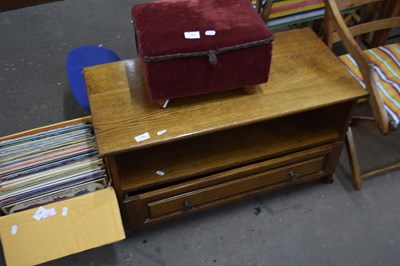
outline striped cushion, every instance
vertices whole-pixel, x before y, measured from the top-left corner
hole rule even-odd
[[[391,45],[383,46],[364,51],[365,53],[374,64],[374,68],[377,74],[377,87],[381,94],[384,104],[385,109],[393,120],[396,127],[399,125],[400,119],[400,44],[393,44]],[[363,83],[361,74],[355,61],[349,54],[340,56],[340,58],[350,72],[358,81],[365,89],[365,84]]]

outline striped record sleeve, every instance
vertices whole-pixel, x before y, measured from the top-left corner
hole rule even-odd
[[[268,26],[272,28],[280,27],[297,23],[314,20],[315,19],[322,18],[324,13],[324,4],[323,0],[287,0],[285,1],[275,1],[272,5],[271,12],[269,17]]]
[[[377,74],[377,86],[381,94],[384,104],[385,109],[393,120],[395,124],[395,127],[398,127],[400,120],[400,48],[400,44],[393,44],[379,47],[364,51],[368,58],[373,62],[375,70]],[[361,74],[355,61],[349,54],[340,56],[340,58],[350,72],[358,81],[365,89],[365,84],[363,83]]]
[[[278,28],[300,23],[312,21],[318,19],[324,18],[324,0],[273,0],[269,18],[267,24],[270,29]],[[346,14],[351,12],[359,8],[361,8],[356,6],[341,11],[341,13]],[[256,0],[253,0],[252,3],[255,8],[256,5]],[[261,4],[265,4],[266,0],[263,0]]]
[[[323,17],[324,11],[324,5],[323,0],[274,0],[272,4],[270,15],[268,21],[268,26],[271,28],[277,28],[282,27],[293,24],[309,21]],[[251,1],[254,6],[256,5],[256,1],[255,0]],[[263,5],[266,1],[262,1]]]

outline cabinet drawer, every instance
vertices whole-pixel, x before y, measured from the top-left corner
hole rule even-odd
[[[273,184],[286,181],[293,181],[313,173],[316,173],[322,170],[325,162],[325,157],[320,157],[295,164],[264,172],[263,172],[243,178],[231,181],[190,192],[185,193],[153,202],[147,204],[150,218],[154,218],[174,212],[179,211],[187,211],[194,207],[224,198],[256,189]]]
[[[134,195],[127,196],[124,200],[122,205],[124,220],[128,232],[153,224],[191,213],[217,206],[259,194],[293,185],[310,181],[332,174],[341,150],[341,142],[334,143],[286,155],[228,170],[196,179]]]

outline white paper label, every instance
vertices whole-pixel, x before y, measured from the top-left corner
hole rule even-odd
[[[184,32],[184,35],[185,39],[200,39],[200,32],[198,31],[191,31],[189,32]]]
[[[67,216],[68,212],[68,207],[63,207],[62,212],[62,216]]]
[[[34,219],[38,221],[43,218],[43,216],[46,210],[44,207],[39,207],[38,209],[33,216]]]
[[[17,233],[17,225],[13,225],[11,228],[11,234],[14,235]]]
[[[43,213],[42,218],[46,218],[48,217],[55,216],[56,214],[55,208],[49,208],[51,209],[46,209]]]
[[[216,33],[216,31],[214,30],[206,30],[205,33],[206,36],[214,36]]]
[[[162,131],[158,131],[157,134],[159,136],[164,134],[168,131],[166,130],[160,130]]]
[[[156,172],[157,175],[164,176],[165,174],[165,172],[159,170],[157,171]]]
[[[169,102],[169,100],[166,100],[163,105],[162,108],[166,108]]]
[[[39,207],[38,209],[33,216],[34,219],[38,221],[44,218],[50,217],[56,215],[56,213],[55,208],[53,208],[47,209],[43,207]]]
[[[136,142],[140,142],[146,140],[150,138],[150,134],[147,132],[144,133],[135,137]]]

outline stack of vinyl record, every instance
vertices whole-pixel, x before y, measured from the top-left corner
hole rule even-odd
[[[102,159],[98,157],[98,153],[92,129],[91,123],[79,123],[67,126],[3,141],[0,142],[0,209],[5,214],[9,214],[26,209],[36,207],[48,203],[72,197],[107,187],[108,181]]]

